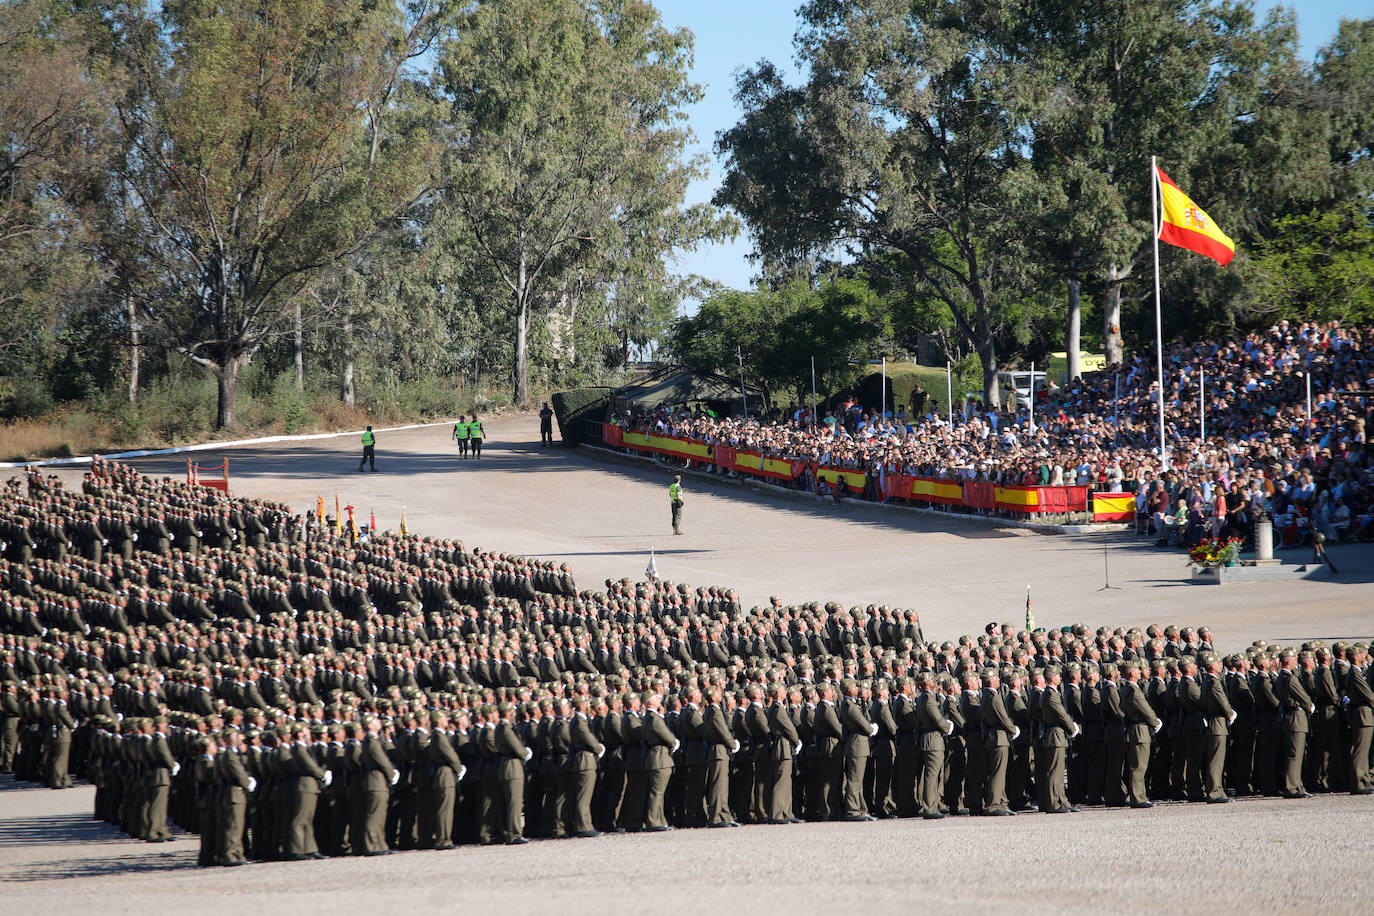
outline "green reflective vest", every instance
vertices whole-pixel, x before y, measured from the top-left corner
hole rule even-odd
[[[680,485],[675,482],[669,486],[669,490],[670,500],[676,501],[680,499],[681,490]]]
[[[470,435],[474,438],[483,438],[483,429],[480,421],[476,421],[468,424]]]
[[[469,435],[469,425],[463,422],[455,423],[454,432],[454,436],[456,439],[463,440],[467,439]]]
[[[363,447],[372,447],[375,443],[375,436],[373,432],[369,431],[363,431],[361,438]]]

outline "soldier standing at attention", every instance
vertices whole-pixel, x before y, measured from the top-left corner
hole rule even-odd
[[[469,443],[469,426],[464,418],[461,414],[454,426],[453,437],[457,443],[460,451],[460,459],[464,459],[468,457]]]
[[[473,459],[480,459],[484,435],[482,424],[477,415],[472,414],[468,426]]]
[[[375,463],[375,435],[370,424],[362,434],[361,438],[363,449],[362,458],[360,462],[359,471],[363,471],[365,466],[370,465],[372,471],[376,472]]]
[[[548,402],[544,402],[543,406],[539,414],[540,422],[541,447],[553,446],[552,425],[553,412]]]
[[[673,482],[669,488],[671,510],[672,526],[674,535],[681,535],[680,524],[681,526],[683,500],[680,475],[675,475]]]

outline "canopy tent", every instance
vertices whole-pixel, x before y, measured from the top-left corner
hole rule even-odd
[[[612,410],[623,412],[634,410],[650,411],[665,407],[675,407],[702,403],[719,414],[742,413],[739,382],[714,373],[677,366],[665,366],[647,378],[613,391],[610,398]],[[761,407],[763,403],[762,395],[756,392],[747,392],[749,401]]]

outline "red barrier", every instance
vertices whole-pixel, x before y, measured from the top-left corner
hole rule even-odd
[[[972,508],[987,509],[997,508],[997,500],[996,495],[997,485],[993,483],[984,481],[964,481],[963,486],[963,504]]]
[[[624,447],[624,428],[608,423],[603,425],[603,441],[606,445],[614,447]]]

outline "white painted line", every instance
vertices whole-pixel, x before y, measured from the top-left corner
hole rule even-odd
[[[318,440],[347,436],[360,436],[364,430],[349,431],[317,434],[273,436],[239,440],[217,441],[165,449],[128,451],[97,456],[106,459],[118,459],[156,456],[243,446],[247,445]],[[0,462],[0,468],[24,468],[32,466],[51,466],[89,464],[94,456],[81,456],[70,458],[42,459],[28,462]],[[387,432],[443,426],[455,421],[450,419],[433,423],[415,424],[379,429],[373,432]]]

